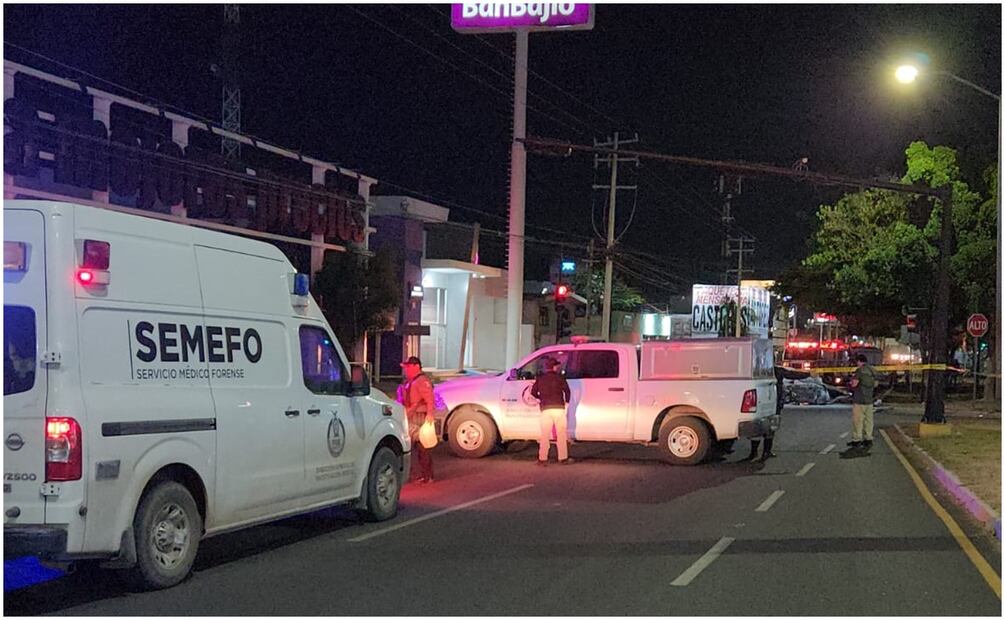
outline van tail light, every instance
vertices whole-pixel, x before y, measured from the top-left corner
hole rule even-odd
[[[67,417],[47,417],[46,422],[46,481],[51,482],[79,480],[82,476],[82,435],[80,425],[75,419]]]
[[[743,396],[741,408],[741,413],[755,413],[757,408],[757,393],[756,389],[746,390]]]

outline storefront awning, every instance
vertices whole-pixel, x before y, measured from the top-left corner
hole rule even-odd
[[[448,274],[468,274],[483,278],[501,278],[504,272],[499,268],[450,259],[422,259],[421,266],[424,273],[428,272]]]

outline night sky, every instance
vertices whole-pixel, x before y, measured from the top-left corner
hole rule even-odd
[[[787,167],[807,156],[810,170],[865,176],[900,176],[906,145],[915,138],[960,148],[966,166],[976,170],[993,160],[997,146],[995,101],[940,77],[905,92],[891,85],[890,66],[902,52],[922,50],[943,68],[999,93],[1001,89],[1001,5],[766,6],[678,5],[598,5],[594,31],[531,34],[529,134],[588,142],[619,130],[639,133],[641,149],[684,155],[763,162]],[[449,5],[243,6],[241,10],[241,70],[243,129],[255,135],[379,178],[378,194],[423,193],[452,208],[451,218],[505,230],[511,121],[511,35],[460,35],[449,28]],[[221,86],[209,66],[219,61],[223,6],[49,6],[5,5],[4,40],[200,115],[219,119]],[[721,231],[713,172],[648,163],[638,170],[625,170],[623,178],[640,186],[636,201],[627,192],[619,198],[619,231],[635,207],[634,218],[622,241],[636,273],[625,276],[660,302],[671,293],[656,282],[719,281]],[[732,210],[740,227],[757,238],[754,277],[771,277],[806,254],[816,207],[841,193],[776,179],[746,179]],[[528,235],[540,239],[582,240],[591,236],[591,204],[599,227],[604,202],[590,190],[595,177],[591,158],[529,156]],[[544,264],[558,252],[541,242],[528,245],[528,277],[541,277]],[[5,44],[4,57],[57,73],[69,72]],[[504,262],[501,240],[484,242],[487,261]]]

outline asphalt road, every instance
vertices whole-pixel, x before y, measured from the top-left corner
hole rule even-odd
[[[477,461],[460,460],[437,448],[437,483],[405,488],[399,517],[383,524],[360,523],[347,511],[326,511],[204,541],[193,577],[173,590],[148,593],[126,592],[112,575],[86,572],[5,593],[4,614],[137,615],[902,615],[1001,615],[1000,601],[917,490],[890,448],[878,437],[871,457],[840,460],[849,423],[849,408],[786,409],[775,450],[780,456],[763,464],[738,463],[748,448],[743,441],[726,460],[692,468],[666,466],[649,447],[582,444],[572,446],[575,465],[537,468],[535,446],[517,443],[505,453]],[[1000,571],[1000,549],[991,548],[986,559]]]

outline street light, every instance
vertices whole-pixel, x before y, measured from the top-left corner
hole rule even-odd
[[[897,81],[903,84],[909,84],[914,82],[922,73],[922,69],[914,64],[904,64],[897,67],[894,74]],[[978,85],[950,72],[942,70],[934,70],[929,73],[950,78],[996,100],[1000,101],[1000,96]]]
[[[951,190],[946,192],[940,243],[940,260],[933,322],[932,345],[935,352],[935,361],[939,361],[944,354],[946,335],[948,324],[948,299],[949,291],[948,256],[952,241],[951,212]],[[897,67],[893,75],[900,83],[907,84],[913,83],[922,73],[922,67],[929,73],[949,78],[997,101],[999,108],[999,162],[1001,158],[1000,124],[1001,96],[946,70],[927,70],[929,62],[928,56],[924,54],[914,54],[919,63],[908,62]],[[926,398],[925,422],[944,421],[944,374],[935,372],[929,382],[929,392]],[[995,283],[997,304],[995,317],[1000,325],[1002,319],[1000,290],[1001,276],[1001,250],[997,254]],[[1001,192],[999,184],[996,198],[998,237],[1001,238]],[[1000,341],[997,330],[994,335],[996,351],[1000,360]],[[933,406],[931,397],[937,393],[937,403]],[[1000,373],[1000,363],[996,362],[995,372]]]
[[[920,72],[918,68],[912,65],[900,65],[895,72],[895,76],[898,81],[904,84],[912,83],[916,79]]]

